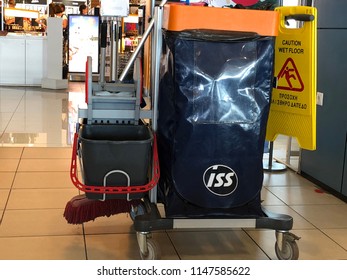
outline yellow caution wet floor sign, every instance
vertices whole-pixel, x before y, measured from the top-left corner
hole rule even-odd
[[[316,41],[317,27],[317,23],[316,8],[303,6],[298,6],[294,7],[280,7],[276,9],[280,15],[280,21],[279,34],[276,38],[275,49],[275,86],[273,90],[267,129],[266,139],[273,142],[279,134],[296,137],[301,148],[311,150],[316,149],[316,53],[317,45]],[[287,22],[294,19],[298,27],[288,27]]]

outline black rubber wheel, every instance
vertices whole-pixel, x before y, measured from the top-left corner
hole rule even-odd
[[[297,244],[295,240],[289,240],[285,239],[284,242],[284,246],[283,250],[280,250],[277,241],[275,244],[275,249],[276,255],[279,260],[298,260],[299,256],[299,249]]]
[[[147,239],[147,254],[142,254],[144,253],[140,252],[141,258],[143,260],[156,260],[160,259],[161,255],[160,249],[156,241],[152,239]]]

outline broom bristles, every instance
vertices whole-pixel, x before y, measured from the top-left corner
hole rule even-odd
[[[98,217],[106,216],[107,217],[117,214],[130,212],[132,204],[134,206],[139,204],[141,200],[136,200],[128,201],[124,199],[108,199],[104,201],[96,200],[92,199],[88,199],[85,194],[74,196],[66,205],[65,210],[63,215],[69,224],[82,224],[82,223],[94,220]]]

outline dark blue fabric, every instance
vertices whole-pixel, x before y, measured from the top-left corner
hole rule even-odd
[[[231,34],[232,40],[220,38],[218,40],[210,33],[201,40],[194,35],[190,38],[186,33],[165,32],[161,69],[159,97],[158,144],[161,173],[159,188],[159,200],[164,203],[167,216],[190,216],[241,215],[254,216],[261,215],[260,199],[263,177],[262,159],[264,148],[265,133],[270,103],[272,86],[274,49],[274,37],[259,37]]]

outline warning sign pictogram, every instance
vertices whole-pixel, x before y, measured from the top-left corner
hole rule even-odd
[[[279,89],[294,91],[301,92],[304,90],[304,85],[301,78],[293,59],[292,58],[288,58],[285,62],[277,77],[277,84],[276,88]]]

